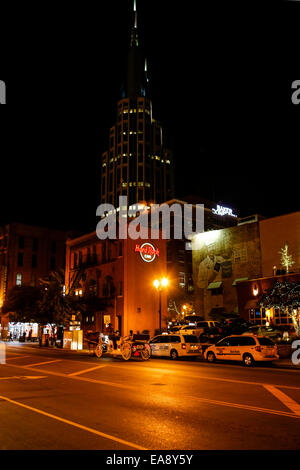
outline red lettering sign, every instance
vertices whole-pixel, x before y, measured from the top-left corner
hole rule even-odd
[[[152,244],[148,243],[144,243],[143,245],[136,245],[135,250],[135,252],[139,252],[142,258],[145,262],[150,262],[154,261],[155,257],[160,255],[159,250],[160,249],[155,249],[155,248]]]

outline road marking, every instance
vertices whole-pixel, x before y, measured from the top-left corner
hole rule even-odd
[[[93,379],[84,377],[72,376],[71,376],[67,374],[56,372],[43,369],[39,369],[38,371],[45,374],[57,376],[67,378],[74,380],[84,381],[92,383],[94,383],[102,385],[106,385],[124,389],[129,390],[136,390],[136,386],[112,382]],[[4,364],[4,366],[19,368],[27,370],[32,370],[36,372],[36,369],[32,368],[29,366],[21,366],[13,364]]]
[[[149,450],[136,444],[105,433],[101,432],[97,430],[66,419],[60,417],[46,412],[42,410],[32,407],[3,396],[0,396],[0,400],[3,400],[13,404],[24,408],[34,412],[45,416],[64,423],[91,433],[99,436],[119,443],[127,446],[133,448],[140,450]]]
[[[106,385],[113,386],[126,389],[135,389],[136,387],[128,385],[121,384],[113,382],[97,380],[83,377],[71,376],[70,375],[43,369],[39,369],[39,373],[40,372],[47,374],[65,377],[72,379],[87,381],[92,383],[96,383]],[[262,386],[266,385],[262,382],[258,382],[242,381],[233,379],[229,379],[197,375],[183,373],[180,371],[181,377],[187,377],[197,379],[217,381],[232,383],[236,383],[244,385],[249,385]],[[272,386],[287,389],[296,390],[300,390],[300,387],[285,385],[277,385],[275,384]],[[12,364],[2,364],[11,367],[21,368],[30,370],[30,366],[24,366]],[[155,371],[159,371],[162,373],[166,373],[171,371],[164,369],[154,369]],[[125,370],[123,367],[109,364],[111,368],[122,368]],[[141,369],[146,369],[150,371],[153,369],[141,367]],[[127,373],[132,367],[130,369],[126,369]],[[172,371],[173,374],[177,371]],[[46,365],[46,362],[42,363]],[[137,366],[136,369],[139,369]],[[37,370],[31,369],[35,371]]]
[[[28,379],[32,380],[37,379],[46,378],[46,376],[11,376],[9,377],[0,377],[0,380],[18,379]]]
[[[263,386],[279,400],[288,408],[293,411],[296,415],[300,416],[300,405],[291,398],[284,393],[279,390],[275,387],[271,385],[265,385]]]
[[[253,411],[276,415],[288,417],[293,418],[300,418],[300,415],[293,413],[285,412],[276,410],[261,408],[253,406],[221,401],[215,400],[192,396],[188,396],[184,396],[189,399],[221,406],[224,406]],[[71,376],[66,374],[49,371],[40,369],[39,371],[50,375],[59,376],[75,380],[84,381],[98,384],[111,386],[119,388],[127,389],[136,390],[135,386],[126,385],[112,382],[98,380],[75,376]],[[21,368],[30,370],[30,367],[22,366],[10,365],[9,367]],[[266,386],[266,384],[263,385]]]
[[[25,368],[34,367],[40,365],[48,364],[57,362],[61,362],[63,360],[53,360],[51,361],[46,361],[38,363],[30,364],[28,366],[24,366]]]
[[[33,357],[30,355],[19,355],[15,357],[6,357],[6,360],[11,359],[17,359],[27,357]]]
[[[94,370],[104,368],[108,366],[105,365],[102,365],[98,366],[91,368],[76,372],[69,374],[68,375],[69,377],[80,375]]]
[[[283,416],[293,418],[300,418],[300,416],[297,415],[293,413],[285,412],[276,410],[261,408],[253,406],[234,403],[226,402],[215,400],[203,398],[192,396],[186,396],[186,398],[190,399],[195,401],[195,400],[206,403],[213,404],[241,409],[258,412]]]
[[[13,355],[20,355],[20,353],[10,352],[8,352],[8,354]],[[7,347],[6,351],[8,349]]]
[[[153,368],[142,366],[141,367],[135,366],[129,366],[131,367],[125,370],[130,371],[131,369],[138,370],[146,370],[150,372],[155,372],[166,373],[175,375],[176,374],[180,374],[180,377],[184,377],[197,379],[217,381],[233,383],[248,385],[264,386],[264,382],[257,382],[245,381],[234,379],[230,379],[218,377],[205,376],[201,375],[192,374],[187,372],[187,373],[183,370],[177,371],[179,370],[173,370],[161,368]],[[296,390],[300,390],[300,387],[284,385],[273,385],[277,387]],[[111,365],[110,368],[120,368],[124,370],[124,366],[115,365]]]

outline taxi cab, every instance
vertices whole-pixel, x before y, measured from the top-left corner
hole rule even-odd
[[[158,356],[169,357],[174,360],[178,359],[180,357],[196,357],[201,355],[201,346],[198,341],[197,337],[193,335],[173,334],[161,334],[163,335],[158,335],[149,340],[149,342],[151,349],[151,356],[154,357]]]
[[[279,356],[277,352],[277,346],[268,338],[260,336],[253,336],[235,335],[224,338],[215,344],[206,349],[204,353],[204,358],[209,362],[214,362],[217,360],[242,361],[245,366],[252,366],[257,361],[273,361],[279,359]]]

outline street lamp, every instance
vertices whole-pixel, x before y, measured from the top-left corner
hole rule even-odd
[[[161,334],[161,295],[162,289],[167,287],[169,282],[167,278],[166,279],[165,277],[160,280],[156,279],[153,284],[154,284],[154,287],[158,290],[159,296],[159,331]]]

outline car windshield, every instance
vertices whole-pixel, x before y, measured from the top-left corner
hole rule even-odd
[[[198,341],[197,336],[193,335],[184,335],[183,337],[185,342],[188,343],[197,343]]]
[[[264,337],[260,337],[258,338],[257,338],[260,345],[265,346],[274,346],[274,344],[272,340],[268,338]]]

